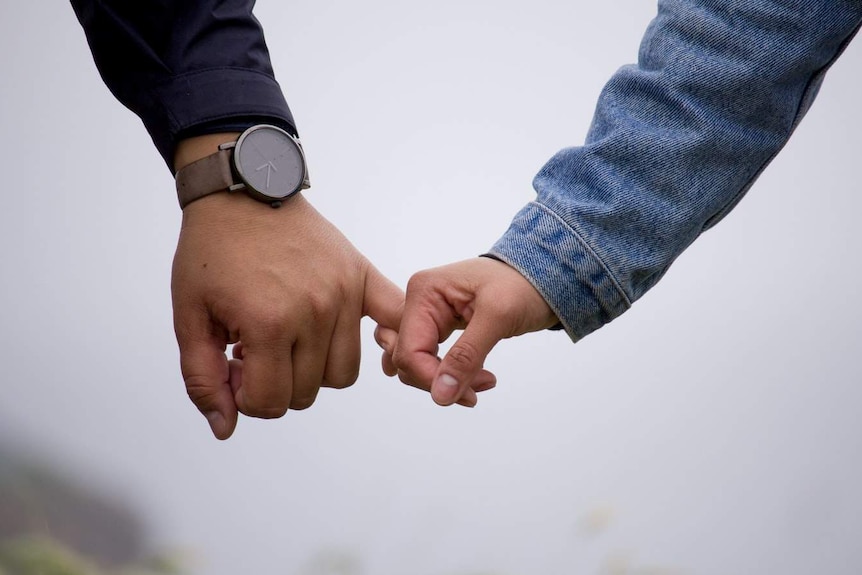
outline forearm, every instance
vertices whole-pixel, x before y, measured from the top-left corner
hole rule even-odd
[[[824,73],[859,27],[862,6],[857,2],[816,1],[780,8],[769,2],[746,0],[732,3],[676,0],[659,2],[659,13],[643,39],[638,64],[620,69],[603,90],[585,146],[562,150],[547,163],[534,180],[538,200],[524,208],[490,253],[518,269],[542,293],[574,341],[616,318],[660,279],[678,255],[732,208],[785,143],[812,102]]]
[[[252,13],[254,0],[211,0],[171,2],[162,1],[130,2],[123,0],[71,0],[72,5],[85,32],[97,66],[105,82],[118,99],[141,118],[168,167],[172,169],[176,144],[182,138],[218,132],[240,131],[260,121],[277,125],[295,134],[295,124],[273,73],[262,29]]]

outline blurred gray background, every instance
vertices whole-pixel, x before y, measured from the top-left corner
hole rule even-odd
[[[369,322],[363,324],[364,362],[359,382],[347,391],[323,391],[313,409],[266,422],[242,419],[233,439],[219,444],[184,394],[172,328],[168,278],[180,220],[172,179],[137,118],[115,101],[99,78],[68,2],[3,2],[0,6],[0,157],[5,187],[0,216],[0,343],[3,354],[0,442],[134,507],[148,523],[152,548],[180,549],[194,574],[311,573],[328,557],[350,557],[351,573],[401,575],[666,572],[708,574],[856,574],[862,571],[862,423],[862,315],[859,247],[862,40],[855,42],[830,72],[817,102],[790,143],[736,210],[681,257],[663,281],[621,318],[575,346],[561,333],[534,334],[501,343],[486,363],[500,379],[475,410],[436,407],[428,396],[382,376]],[[655,11],[654,3],[620,0],[605,2],[395,1],[339,2],[262,0],[258,6],[279,80],[296,117],[309,159],[314,187],[307,195],[381,270],[403,286],[413,271],[477,255],[490,246],[532,194],[531,177],[558,148],[582,143],[599,90],[618,66],[634,61],[642,33]]]

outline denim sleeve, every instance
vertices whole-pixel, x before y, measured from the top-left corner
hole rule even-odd
[[[241,130],[260,121],[276,124],[295,134],[296,130],[292,116],[274,76],[261,26],[252,13],[254,0],[70,0],[85,33],[97,67],[105,82],[117,99],[140,117],[169,168],[173,168],[173,156],[176,143],[182,137],[229,130]]]
[[[538,197],[517,214],[509,229],[488,253],[518,269],[544,296],[574,342],[619,316],[660,279],[681,252],[731,210],[786,142],[814,99],[826,71],[853,37],[862,19],[862,3],[857,0],[801,1],[745,0],[660,0],[658,13],[643,37],[637,64],[621,68],[603,89],[584,146],[560,150],[540,171],[533,182]]]

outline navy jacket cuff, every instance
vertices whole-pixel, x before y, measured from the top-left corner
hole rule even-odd
[[[185,137],[221,131],[240,131],[256,123],[271,123],[297,135],[294,121],[278,82],[270,76],[254,70],[239,68],[214,68],[182,74],[159,84],[153,88],[148,104],[139,113],[158,150],[172,172],[174,152],[179,140]]]

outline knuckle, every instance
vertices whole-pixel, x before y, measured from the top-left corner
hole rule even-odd
[[[259,339],[263,341],[277,341],[283,337],[287,330],[288,323],[286,314],[271,310],[270,312],[252,312],[248,314],[250,325],[254,326],[252,333],[256,332]]]
[[[399,379],[403,384],[413,388],[428,392],[431,390],[431,381],[425,381],[415,373],[410,372],[403,370],[398,370],[397,373]]]
[[[422,270],[415,273],[409,278],[407,285],[407,293],[423,292],[432,282],[434,275],[432,271],[428,270]]]
[[[304,302],[306,313],[312,322],[316,324],[323,321],[331,315],[332,311],[335,306],[326,293],[322,291],[308,291],[304,296]]]
[[[392,363],[398,368],[402,367],[403,359],[403,352],[396,346],[390,355]]]
[[[383,371],[386,376],[391,377],[397,375],[397,368],[393,363],[391,355],[384,353],[381,359],[381,364]]]
[[[287,403],[272,401],[262,401],[258,398],[246,396],[244,403],[241,407],[242,413],[247,416],[263,419],[276,419],[285,415],[288,409]]]
[[[402,384],[412,387],[416,387],[414,378],[408,371],[401,369],[397,369],[397,375]]]
[[[290,405],[290,409],[297,411],[305,410],[312,406],[316,400],[316,396],[312,396],[314,397],[300,398],[292,400]]]
[[[243,411],[244,415],[261,419],[277,419],[282,417],[287,413],[287,408],[270,406],[264,407],[246,405]]]
[[[186,376],[185,381],[186,391],[191,401],[197,406],[202,407],[213,405],[218,394],[218,390],[213,388],[204,378],[197,376]]]
[[[238,308],[242,310],[241,316],[245,327],[244,339],[248,339],[248,343],[256,343],[282,341],[290,336],[295,325],[296,319],[288,301],[272,302],[255,301],[249,302]]]
[[[471,343],[467,341],[459,341],[454,344],[446,356],[447,363],[457,369],[469,369],[475,364],[480,355],[478,349]]]
[[[358,380],[359,374],[358,366],[357,368],[334,373],[326,377],[325,381],[327,387],[338,389],[343,389],[351,386]]]
[[[405,351],[403,347],[396,346],[391,356],[391,360],[394,366],[399,369],[408,370],[412,370],[411,358],[410,354]]]

